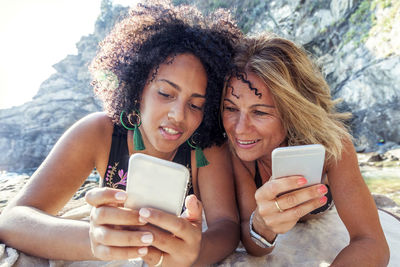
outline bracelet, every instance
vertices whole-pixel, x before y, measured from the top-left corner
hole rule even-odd
[[[268,241],[263,237],[254,231],[253,226],[253,219],[255,212],[256,211],[253,211],[250,217],[249,226],[251,239],[252,239],[254,243],[263,248],[269,248],[275,246],[276,240],[277,238],[275,237],[274,241],[271,243]]]

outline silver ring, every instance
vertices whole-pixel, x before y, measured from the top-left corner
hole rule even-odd
[[[274,200],[275,204],[275,205],[280,213],[284,212],[285,211],[281,209],[277,201],[277,199]]]
[[[162,265],[164,253],[162,252],[161,251],[161,256],[157,264],[154,265],[154,267],[158,267]]]

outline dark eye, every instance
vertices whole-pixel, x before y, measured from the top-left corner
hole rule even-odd
[[[260,116],[268,115],[268,113],[256,110],[254,112],[255,115]]]
[[[172,96],[166,93],[164,93],[160,91],[158,91],[158,94],[166,98],[171,98]]]
[[[227,106],[225,106],[224,109],[224,111],[233,112],[237,111],[237,109],[233,107]]]
[[[202,111],[203,109],[203,108],[193,104],[189,104],[189,106],[193,109]]]

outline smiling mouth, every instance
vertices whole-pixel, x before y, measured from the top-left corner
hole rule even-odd
[[[165,131],[167,134],[174,135],[180,134],[180,132],[174,129],[167,127],[162,127],[163,131]]]
[[[183,133],[184,132],[174,128],[163,126],[159,128],[161,134],[165,140],[174,141],[178,140],[182,135]]]
[[[247,145],[254,144],[260,140],[241,140],[237,139],[237,142],[241,145]]]

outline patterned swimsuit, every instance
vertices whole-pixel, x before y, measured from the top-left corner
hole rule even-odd
[[[127,177],[128,165],[130,156],[127,141],[127,130],[120,126],[114,124],[111,147],[107,168],[102,184],[103,187],[108,187],[126,190]],[[183,165],[187,167],[191,177],[191,150],[185,141],[179,148],[173,160],[175,162]],[[189,194],[193,194],[193,189],[190,177],[189,187],[187,191]]]

